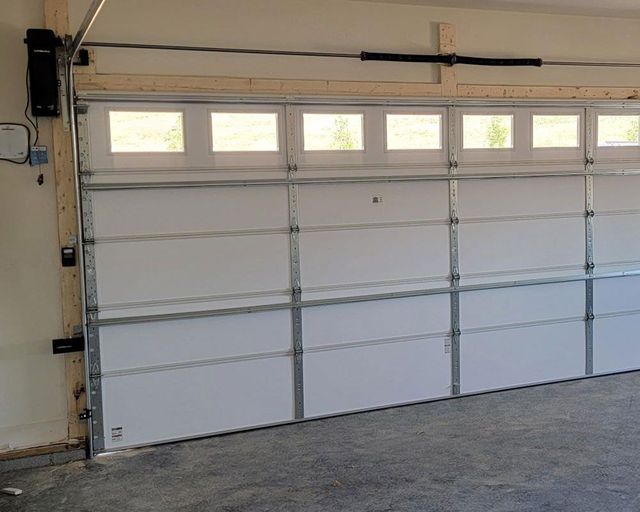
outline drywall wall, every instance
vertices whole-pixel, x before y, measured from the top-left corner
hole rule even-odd
[[[529,56],[555,60],[604,60],[637,61],[640,42],[640,20],[458,9],[339,0],[186,0],[178,3],[173,0],[108,0],[89,36],[89,40],[100,40],[341,52],[357,52],[361,50],[403,52],[437,52],[437,23],[446,22],[456,24],[458,39],[458,53],[485,56]],[[304,78],[433,82],[438,81],[438,67],[430,65],[366,62],[348,59],[309,58],[100,49],[97,53],[98,71],[102,73],[124,73],[206,75],[244,77]],[[549,68],[507,69],[458,67],[458,81],[463,83],[637,86],[640,82],[640,69]],[[88,4],[88,0],[70,0],[72,28],[78,25]]]
[[[0,451],[49,443],[65,439],[67,435],[67,421],[63,358],[51,354],[51,339],[62,335],[61,309],[55,187],[52,165],[42,165],[45,182],[41,187],[36,182],[39,168],[0,162]],[[43,26],[43,0],[7,0],[3,5],[0,27],[0,61],[2,65],[2,79],[0,83],[0,122],[24,123],[26,57],[27,53],[23,40],[26,28]],[[50,123],[41,119],[40,143],[51,146]]]

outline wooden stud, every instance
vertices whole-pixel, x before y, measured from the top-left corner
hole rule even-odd
[[[52,150],[56,189],[58,224],[58,237],[60,247],[75,245],[77,250],[83,250],[78,242],[76,210],[74,169],[72,159],[71,132],[64,128],[62,117],[52,118]],[[77,439],[86,437],[86,425],[80,421],[78,416],[85,407],[86,398],[83,355],[79,353],[65,354],[65,367],[68,423],[68,439]],[[80,271],[77,267],[61,267],[61,282],[63,334],[68,337],[74,335],[76,327],[82,324],[81,306]],[[44,5],[46,27],[53,30],[58,36],[63,37],[69,32],[68,11],[67,0],[45,0]]]
[[[241,78],[189,76],[139,75],[109,74],[83,74],[74,78],[77,91],[163,92],[206,93],[239,93],[333,95],[391,96],[410,97],[438,97],[442,95],[441,84],[423,83],[341,81]]]
[[[47,28],[52,30],[59,36],[64,36],[69,32],[68,9],[68,0],[44,0],[44,6],[45,24]]]
[[[6,461],[29,457],[34,457],[38,456],[64,452],[71,450],[76,450],[84,447],[84,440],[70,440],[72,441],[61,443],[54,443],[36,447],[12,450],[8,452],[0,453],[0,461]]]
[[[439,54],[448,54],[455,53],[457,49],[455,25],[442,22],[439,26]],[[442,85],[442,92],[444,97],[453,97],[457,96],[457,82],[456,71],[454,66],[440,65],[440,81]]]
[[[445,95],[443,85],[435,83],[334,81],[283,79],[262,79],[194,76],[190,77],[155,75],[94,74],[80,74],[75,78],[77,91],[98,91],[186,93],[251,93],[274,94],[378,96],[419,97],[441,97]],[[640,88],[634,87],[545,86],[514,86],[457,84],[457,97],[464,98],[552,99],[601,99],[605,100],[640,99]]]
[[[464,98],[499,98],[520,99],[524,98],[537,99],[596,99],[613,100],[640,99],[640,87],[601,87],[579,86],[512,86],[459,84],[458,89],[458,96]]]

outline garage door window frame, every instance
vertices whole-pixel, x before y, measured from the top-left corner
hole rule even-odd
[[[121,107],[107,107],[105,110],[105,126],[107,146],[107,155],[112,156],[134,157],[138,156],[142,157],[147,156],[161,157],[165,155],[170,156],[186,156],[188,150],[188,146],[186,110],[183,108],[168,108],[144,107],[133,108]],[[111,126],[111,112],[146,113],[181,113],[181,119],[182,151],[113,151],[112,147]]]

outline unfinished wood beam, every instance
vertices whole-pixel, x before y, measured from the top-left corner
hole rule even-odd
[[[456,34],[455,26],[447,23],[441,23],[439,26],[439,53],[444,54],[448,54],[455,53],[457,49]],[[457,96],[457,82],[456,71],[453,66],[444,65],[440,65],[440,80],[442,87],[442,95],[445,97],[453,97]]]
[[[333,95],[418,97],[440,97],[445,95],[441,84],[424,83],[337,81],[286,79],[233,78],[227,77],[144,75],[110,74],[88,74],[76,75],[76,88],[81,91],[189,93],[246,93],[269,94]],[[607,100],[640,99],[640,87],[540,86],[513,86],[491,85],[456,84],[457,97],[463,98],[514,99],[596,99]]]
[[[53,30],[58,36],[63,36],[69,33],[68,8],[68,0],[44,0],[44,6],[45,24],[46,28]]]
[[[283,79],[243,78],[188,76],[140,75],[112,74],[82,74],[75,77],[75,84],[78,91],[160,92],[169,93],[173,92],[190,93],[250,93],[273,94],[330,95],[393,96],[406,97],[438,97],[442,95],[441,84],[409,82],[375,82]]]
[[[52,118],[52,151],[56,190],[58,225],[58,238],[60,247],[75,245],[78,251],[83,249],[78,242],[75,191],[75,181],[72,157],[71,134],[69,130],[65,130],[62,118]],[[64,354],[65,366],[68,425],[68,439],[77,439],[86,437],[86,425],[79,420],[79,414],[85,407],[86,402],[83,353]],[[73,267],[61,267],[61,286],[63,333],[66,337],[76,334],[77,326],[82,326],[80,275],[79,266]],[[69,32],[68,9],[67,0],[44,0],[45,26],[63,38]],[[67,108],[64,104],[60,108]]]
[[[511,86],[458,84],[458,96],[462,98],[497,98],[520,99],[598,99],[609,100],[640,99],[640,87],[606,87],[600,86],[596,87],[586,86]]]

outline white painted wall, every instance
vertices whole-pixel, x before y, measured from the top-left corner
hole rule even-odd
[[[42,166],[46,182],[41,186],[36,185],[37,168],[0,162],[0,450],[43,444],[66,439],[67,425],[64,385],[64,363],[60,356],[52,356],[50,339],[62,336],[60,285],[55,188],[52,165]],[[2,66],[2,79],[0,83],[0,122],[24,123],[26,50],[23,40],[26,28],[43,26],[43,0],[6,0],[3,5],[0,27],[0,62]],[[42,144],[51,146],[50,123],[44,120],[40,122]]]
[[[640,19],[609,18],[474,10],[341,0],[139,0],[108,0],[93,28],[89,40],[100,40],[346,52],[372,51],[437,52],[437,25],[441,22],[452,22],[457,28],[460,54],[487,56],[540,57],[552,60],[638,60],[637,49],[640,45]],[[107,73],[151,73],[248,77],[277,77],[438,82],[437,66],[354,61],[347,59],[313,59],[290,57],[275,57],[102,49],[98,52],[98,70]],[[631,69],[551,68],[512,69],[461,67],[457,67],[460,83],[603,85],[640,85],[640,71]],[[89,0],[70,0],[73,9],[72,26],[78,26]]]
[[[437,23],[452,22],[458,29],[459,53],[492,56],[538,56],[550,59],[638,60],[637,49],[640,45],[640,20],[470,10],[336,0],[128,0],[109,0],[88,38],[104,40],[352,52],[367,50],[410,52],[434,52],[437,48]],[[54,185],[51,166],[45,166],[45,184],[39,188],[35,183],[37,172],[29,167],[0,163],[0,449],[46,443],[62,439],[66,436],[63,360],[50,354],[50,338],[62,335]],[[362,62],[347,60],[104,50],[98,51],[99,72],[186,74],[234,76],[433,82],[438,80],[437,66]],[[24,80],[27,52],[22,42],[26,28],[43,26],[42,0],[4,0],[0,26],[0,61],[3,67],[3,78],[0,82],[0,121],[22,122],[25,97]],[[609,85],[640,85],[639,70],[457,68],[461,83]],[[79,24],[89,0],[71,0],[73,27]],[[50,146],[49,123],[42,121],[41,141]]]

